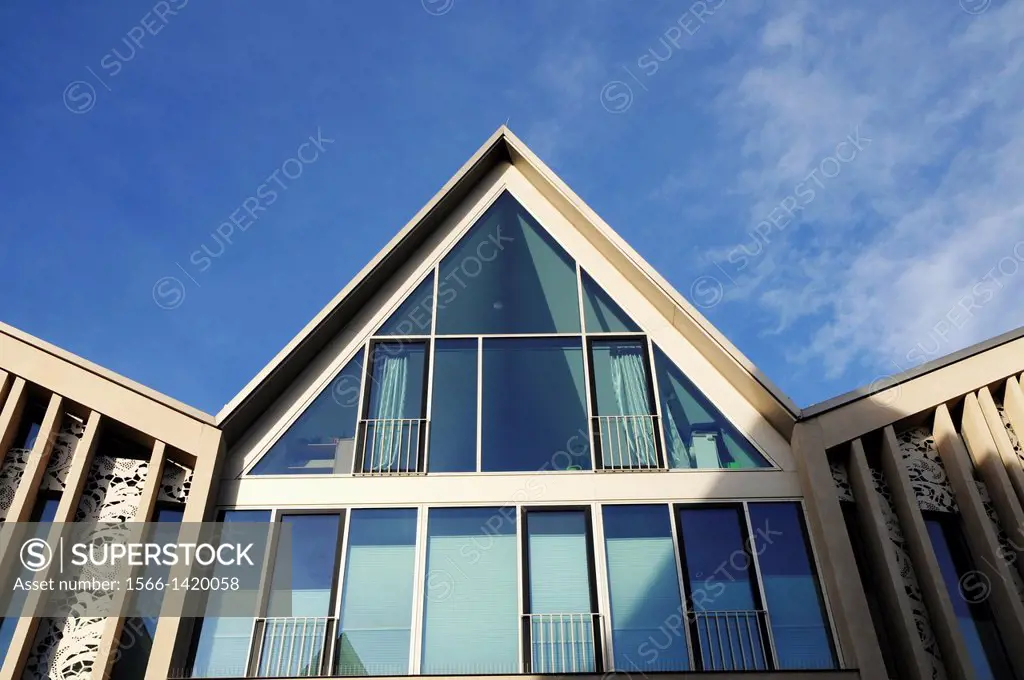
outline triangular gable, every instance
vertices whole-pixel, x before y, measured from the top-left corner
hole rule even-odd
[[[250,474],[292,474],[526,471],[543,469],[551,452],[565,447],[566,433],[584,433],[573,456],[549,465],[551,469],[634,468],[729,469],[772,467],[769,461],[660,349],[655,348],[647,331],[581,267],[551,233],[506,189],[442,252],[436,253],[431,267],[375,332],[367,333],[366,344],[285,431],[250,470]],[[355,380],[364,375],[359,400],[351,393]],[[357,402],[362,405],[362,419],[357,419]],[[598,449],[591,456],[591,435]],[[371,361],[362,367],[363,352]],[[338,399],[343,389],[349,400]]]

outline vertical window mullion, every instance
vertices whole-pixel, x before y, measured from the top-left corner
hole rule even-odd
[[[693,595],[690,582],[686,554],[686,549],[682,523],[677,519],[682,507],[678,505],[670,505],[670,511],[673,520],[674,534],[678,558],[678,566],[682,583],[682,595],[684,610],[696,612],[693,602]],[[692,668],[697,671],[704,670],[703,650],[700,646],[699,626],[696,615],[686,618],[686,627],[689,638],[692,642],[691,654],[690,658]]]
[[[661,401],[653,350],[653,343],[649,337],[645,335],[644,340],[650,380],[650,388],[653,400],[652,408],[655,418],[657,431],[656,436],[657,444],[660,448],[660,463],[665,470],[671,468],[665,434],[664,415],[661,409]]]
[[[340,550],[340,557],[338,561],[336,574],[337,586],[336,598],[334,610],[334,622],[332,634],[330,657],[327,661],[328,667],[328,675],[334,674],[340,631],[342,602],[344,589],[344,579],[348,553],[349,539],[349,534],[351,523],[352,511],[342,511],[343,523]]]
[[[417,510],[417,521],[416,554],[414,566],[414,578],[413,607],[410,637],[410,650],[408,674],[413,675],[420,674],[423,630],[422,623],[424,607],[426,574],[425,572],[427,541],[427,526],[428,512],[426,506],[420,506]]]
[[[597,585],[598,600],[595,612],[601,614],[600,621],[600,628],[595,626],[595,642],[600,634],[602,641],[603,661],[603,668],[608,669],[618,670],[615,665],[611,599],[610,594],[610,580],[607,562],[606,538],[604,532],[604,519],[601,504],[594,502],[592,506],[592,515],[593,545],[600,545],[604,549],[595,551],[594,578]]]
[[[528,513],[524,507],[520,506],[518,528],[520,535],[519,549],[520,553],[520,598],[522,649],[522,673],[533,673],[532,662],[532,620],[527,616],[532,610],[529,591],[530,585],[529,550]]]
[[[683,629],[686,643],[690,669],[695,669],[695,648],[692,633],[687,580],[685,574],[685,563],[683,558],[681,536],[676,516],[675,507],[669,503],[667,508],[669,515],[676,570],[679,585],[683,620],[686,624]]]
[[[366,432],[365,420],[369,410],[370,401],[369,397],[373,378],[373,342],[368,339],[364,344],[363,350],[364,354],[363,377],[361,386],[355,435],[352,469],[350,473],[354,474],[363,469]]]
[[[483,400],[483,371],[484,341],[482,337],[477,337],[477,386],[476,451],[477,459],[476,472],[482,471],[482,422]]]
[[[588,442],[591,456],[591,470],[599,469],[597,460],[596,443],[594,428],[594,416],[596,412],[596,403],[591,400],[596,399],[593,376],[591,375],[592,369],[592,363],[590,359],[590,347],[587,337],[581,268],[577,262],[576,267],[577,289],[580,318],[581,337],[583,349],[584,375],[586,397]]]
[[[748,502],[742,502],[742,508],[745,520],[743,524],[746,535],[744,543],[745,549],[751,558],[753,569],[752,575],[756,582],[755,596],[758,600],[757,608],[765,613],[764,630],[762,634],[766,635],[769,643],[770,654],[768,661],[768,670],[774,670],[777,666],[777,654],[774,641],[774,637],[767,608],[767,599],[765,593],[757,551],[754,542],[754,537]]]

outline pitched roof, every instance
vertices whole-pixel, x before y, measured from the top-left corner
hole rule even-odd
[[[218,413],[217,420],[228,444],[235,442],[262,413],[269,407],[384,284],[403,265],[490,170],[504,163],[512,164],[635,285],[660,309],[677,329],[781,432],[789,435],[800,409],[735,347],[541,161],[506,126],[501,126],[436,194],[354,278]]]

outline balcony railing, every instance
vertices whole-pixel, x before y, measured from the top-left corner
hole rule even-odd
[[[253,635],[253,663],[250,671],[257,677],[320,677],[328,674],[331,655],[329,648],[334,636],[335,619],[328,617],[270,617],[256,619]]]
[[[660,461],[658,439],[658,418],[654,415],[612,415],[612,416],[594,416],[594,431],[601,468],[607,470],[657,470],[663,467]]]
[[[366,419],[359,422],[359,452],[355,474],[374,475],[416,474],[424,471],[424,461],[425,444],[429,425],[427,419]]]
[[[523,616],[525,647],[525,673],[598,673],[601,668],[601,648],[598,636],[600,615],[595,613],[556,613],[552,614],[527,614]]]
[[[704,671],[732,671],[765,670],[769,669],[770,645],[768,635],[769,626],[768,613],[762,610],[742,610],[738,611],[715,611],[693,612],[696,622],[697,640]]]

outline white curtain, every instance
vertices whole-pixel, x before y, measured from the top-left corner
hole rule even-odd
[[[408,357],[403,354],[395,355],[380,353],[374,360],[380,362],[379,383],[375,386],[379,395],[373,416],[378,422],[374,423],[372,431],[367,434],[371,441],[365,465],[371,471],[396,469],[402,461],[403,448],[408,448],[403,430],[410,425],[393,422],[402,418],[404,413],[407,393],[408,371]]]
[[[642,356],[635,347],[613,348],[610,359],[612,383],[619,413],[625,416],[647,416],[652,412],[650,403],[645,366]],[[636,418],[624,418],[625,444],[618,452],[621,459],[620,464],[636,467],[657,467],[657,456],[654,436],[653,419],[646,417]]]

